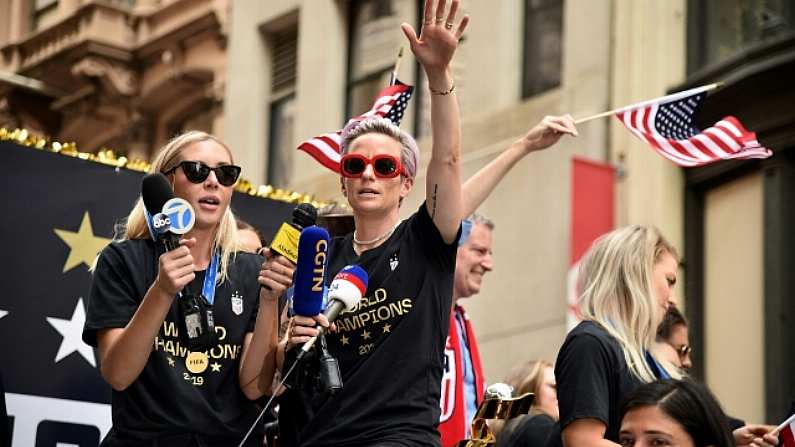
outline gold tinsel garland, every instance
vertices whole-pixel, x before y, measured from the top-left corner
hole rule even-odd
[[[19,145],[100,163],[118,168],[124,168],[135,171],[148,172],[151,165],[148,161],[137,159],[131,160],[124,156],[117,156],[112,149],[102,148],[96,153],[79,152],[75,142],[63,143],[55,141],[51,142],[47,139],[35,135],[25,129],[9,130],[5,128],[0,128],[0,141],[11,141]],[[248,195],[290,203],[309,203],[318,208],[334,204],[330,202],[316,201],[313,196],[266,185],[255,186],[248,180],[241,177],[235,187],[236,191]]]

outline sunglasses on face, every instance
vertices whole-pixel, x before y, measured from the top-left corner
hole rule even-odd
[[[367,165],[372,165],[375,176],[381,178],[392,178],[405,173],[400,161],[398,158],[388,154],[380,154],[370,158],[360,154],[354,153],[350,153],[342,156],[340,161],[341,173],[343,177],[352,178],[357,178],[361,177],[366,169]]]
[[[208,177],[211,171],[215,173],[216,178],[221,185],[226,186],[231,186],[235,184],[241,172],[241,167],[234,165],[223,165],[212,168],[200,161],[182,161],[176,166],[168,170],[163,174],[171,174],[179,167],[181,167],[186,177],[190,182],[198,184],[204,182]]]
[[[681,347],[675,348],[680,357],[680,358],[684,358],[690,354],[693,348],[689,345],[682,345]]]

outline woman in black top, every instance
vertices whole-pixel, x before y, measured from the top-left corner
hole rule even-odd
[[[102,376],[113,388],[112,404],[113,426],[102,444],[108,446],[147,445],[222,446],[237,445],[257,415],[253,400],[269,391],[275,367],[277,309],[277,296],[291,283],[293,266],[279,256],[263,264],[261,256],[239,252],[235,221],[229,206],[234,185],[241,170],[232,164],[231,152],[223,143],[209,134],[193,131],[176,137],[166,145],[153,162],[151,171],[164,173],[173,186],[174,194],[190,203],[195,213],[195,226],[181,239],[179,248],[163,253],[163,247],[151,240],[143,205],[140,199],[124,224],[120,237],[104,249],[98,258],[91,289],[83,338],[88,344],[98,347]],[[200,290],[212,307],[218,344],[206,352],[191,352],[180,344],[176,295],[188,285],[194,290]],[[250,445],[260,444],[253,437]],[[260,290],[260,283],[269,286]]]
[[[458,107],[450,63],[469,19],[465,17],[456,25],[459,0],[453,1],[448,12],[445,0],[426,2],[420,37],[408,24],[401,25],[413,52],[427,74],[431,96],[432,151],[425,180],[425,201],[413,215],[401,222],[399,218],[399,205],[412,189],[419,164],[419,151],[413,138],[386,119],[372,117],[348,125],[343,132],[341,171],[343,192],[353,210],[356,231],[332,243],[327,277],[332,277],[346,264],[359,264],[369,274],[369,286],[364,298],[353,311],[342,313],[336,322],[337,332],[326,336],[329,350],[339,361],[344,388],[332,397],[316,389],[311,377],[283,394],[279,413],[282,442],[287,445],[439,445],[438,431],[440,388],[452,296],[452,286],[459,228],[462,217],[460,128]],[[295,344],[303,343],[315,334],[313,318],[293,317],[288,332],[287,365]],[[326,319],[318,315],[317,320],[326,325]]]
[[[642,384],[665,378],[681,379],[681,371],[668,361],[660,362],[649,353],[654,343],[657,331],[672,300],[672,289],[676,282],[678,257],[675,250],[654,227],[634,225],[615,230],[598,239],[583,259],[580,274],[580,310],[584,321],[569,333],[558,355],[555,372],[558,388],[560,422],[548,440],[547,446],[615,446],[618,441],[619,421],[619,403]],[[775,446],[779,440],[766,433],[766,426],[750,425],[733,430],[736,446]]]
[[[666,372],[648,353],[654,339],[656,330],[672,297],[672,290],[677,278],[678,258],[675,250],[654,227],[633,225],[618,229],[599,238],[583,258],[580,274],[580,310],[584,321],[569,333],[558,354],[555,370],[560,411],[560,422],[548,439],[547,446],[587,447],[616,446],[620,424],[619,405],[622,399],[638,386],[675,372]]]

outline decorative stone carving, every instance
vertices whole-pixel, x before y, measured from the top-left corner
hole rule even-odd
[[[136,75],[131,71],[117,64],[113,64],[106,60],[95,57],[86,57],[74,65],[71,70],[73,76],[78,77],[99,78],[103,83],[111,92],[127,96],[131,96],[137,93],[137,82]]]

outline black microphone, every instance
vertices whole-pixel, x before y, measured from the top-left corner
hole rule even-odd
[[[290,222],[284,222],[279,229],[274,237],[270,247],[271,252],[275,252],[290,260],[293,264],[297,264],[298,252],[298,244],[301,232],[305,228],[314,225],[317,219],[317,209],[312,205],[308,203],[300,203],[293,211]]]
[[[189,203],[183,199],[174,197],[173,189],[165,176],[160,173],[153,173],[145,176],[142,182],[142,199],[147,212],[147,223],[154,239],[162,243],[167,252],[179,247],[180,236],[190,231],[195,221],[195,214]],[[180,340],[190,351],[205,351],[216,345],[218,340],[214,324],[213,308],[202,294],[191,292],[190,284],[177,294],[178,334]],[[205,275],[216,274],[208,270]]]
[[[143,202],[146,210],[151,218],[147,218],[147,223],[149,226],[150,233],[154,239],[163,243],[166,251],[176,249],[179,245],[179,235],[169,231],[170,224],[170,220],[168,221],[161,216],[164,205],[170,200],[174,198],[174,194],[171,186],[167,178],[162,173],[152,173],[147,175],[142,179],[141,193]]]

